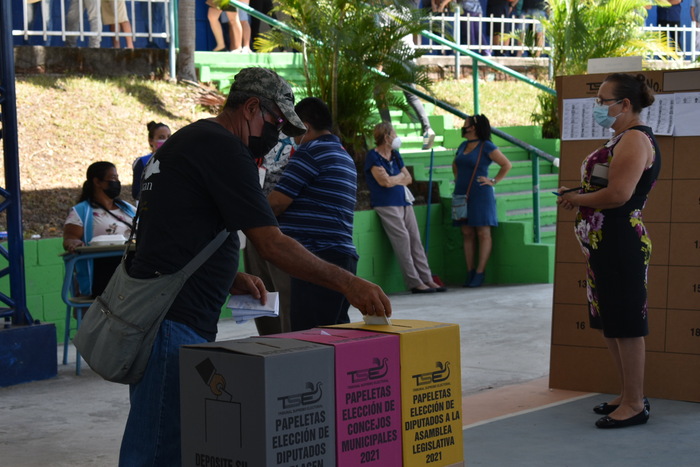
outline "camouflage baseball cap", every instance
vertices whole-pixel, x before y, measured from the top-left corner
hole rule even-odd
[[[286,122],[282,130],[286,134],[290,136],[295,136],[300,135],[306,132],[306,128],[294,110],[294,97],[290,84],[272,70],[260,67],[251,67],[243,69],[235,75],[233,84],[231,86],[230,91],[236,91],[248,93],[268,99],[276,103],[284,115]]]

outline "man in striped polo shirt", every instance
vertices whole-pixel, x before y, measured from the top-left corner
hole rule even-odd
[[[294,137],[298,148],[291,158],[282,177],[268,198],[283,233],[293,238],[317,256],[354,274],[357,266],[358,256],[353,243],[352,234],[357,185],[357,175],[354,161],[341,144],[340,139],[331,133],[332,125],[332,116],[326,104],[318,98],[311,97],[301,100],[295,107],[295,111],[307,128],[305,135]],[[302,330],[321,325],[329,325],[349,322],[348,312],[349,303],[343,295],[333,290],[292,277],[290,311],[292,331]]]

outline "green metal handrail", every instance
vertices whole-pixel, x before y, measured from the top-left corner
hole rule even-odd
[[[470,57],[476,62],[482,62],[490,67],[506,74],[546,92],[553,95],[557,94],[555,90],[536,81],[520,73],[502,65],[446,39],[427,30],[422,30],[421,35],[433,41],[446,46],[459,53]],[[478,86],[474,88],[478,99]]]
[[[533,221],[533,241],[540,244],[541,234],[539,187],[540,185],[540,175],[537,157],[544,159],[552,163],[555,167],[559,167],[559,158],[549,154],[496,128],[492,128],[492,133],[513,144],[527,151],[532,163]],[[431,96],[403,83],[397,85],[402,89],[410,92],[444,110],[460,118],[465,119],[469,117],[469,115],[432,96]]]
[[[472,75],[474,99],[473,105],[475,114],[480,114],[479,95],[478,62],[482,62],[486,65],[524,82],[552,95],[557,95],[556,91],[520,73],[482,56],[427,30],[423,30],[420,35],[446,46],[459,53],[469,56],[472,60]],[[536,244],[541,242],[540,201],[539,195],[540,177],[539,164],[535,158],[530,157],[532,162],[532,179],[533,231],[533,240]],[[493,133],[511,143],[526,150],[529,156],[535,156],[550,161],[555,167],[559,167],[559,159],[537,148],[507,134],[493,127]],[[455,115],[465,119],[467,115],[436,99],[401,83],[399,86],[406,91],[411,92],[441,108]]]
[[[556,95],[556,91],[522,74],[503,66],[426,30],[422,30],[421,35],[441,44],[445,45],[473,59],[473,73],[475,100],[475,114],[479,114],[478,105],[478,61],[483,62],[488,66],[507,74],[551,94]],[[323,44],[318,40],[308,36],[284,23],[272,18],[237,0],[230,0],[229,3],[246,12],[250,15],[300,39],[318,44]],[[539,165],[536,159],[531,158],[532,164],[533,198],[533,239],[535,243],[540,243],[540,234]],[[507,141],[527,151],[531,155],[550,161],[554,166],[559,167],[559,159],[496,128],[492,128],[492,132]],[[462,119],[466,119],[469,115],[405,83],[399,83],[396,85],[403,90],[409,92]],[[374,73],[384,74],[381,70],[371,69]]]

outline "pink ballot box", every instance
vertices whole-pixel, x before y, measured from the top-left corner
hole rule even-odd
[[[462,466],[464,462],[461,411],[461,361],[459,325],[453,324],[413,320],[392,319],[392,325],[369,325],[362,323],[352,323],[332,326],[324,329],[356,329],[398,335],[400,344],[402,433],[403,445],[403,466]]]
[[[336,454],[338,467],[354,467],[362,465],[387,467],[402,466],[399,343],[398,336],[349,329],[316,328],[308,330],[274,335],[266,337],[295,339],[333,346],[335,354],[336,416]]]
[[[301,340],[248,338],[181,347],[180,359],[182,466],[226,466],[257,467],[315,465],[333,466],[335,460],[335,412],[333,362],[333,349],[327,346]]]

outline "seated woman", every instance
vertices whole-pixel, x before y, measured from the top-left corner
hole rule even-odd
[[[412,177],[406,168],[398,151],[401,141],[390,123],[382,122],[375,127],[374,136],[376,148],[367,153],[364,170],[370,191],[371,204],[379,216],[399,262],[406,284],[412,293],[421,293],[444,292],[446,289],[435,282],[422,245],[412,202],[407,200],[409,192],[406,187],[412,182]]]
[[[89,166],[78,204],[72,207],[64,224],[63,245],[65,250],[72,253],[76,247],[87,245],[97,235],[114,235],[121,234],[127,240],[133,227],[134,206],[118,198],[121,191],[121,186],[115,165],[109,162],[95,162]],[[78,286],[78,295],[95,297],[101,294],[120,261],[119,257],[103,258],[93,261],[80,261],[76,267]]]

